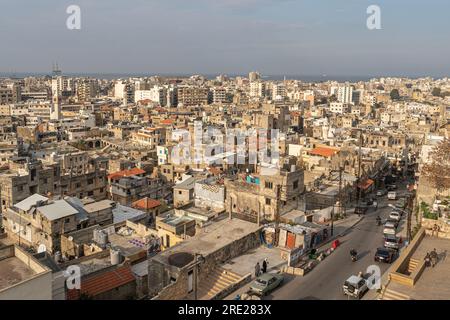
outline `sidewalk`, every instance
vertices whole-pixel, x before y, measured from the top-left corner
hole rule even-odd
[[[319,245],[320,246],[315,249],[320,250],[326,246],[328,248],[330,243],[336,239],[343,236],[352,228],[360,222],[365,216],[360,216],[353,214],[349,214],[347,218],[338,221],[334,223],[334,236]],[[237,295],[241,295],[248,291],[249,284],[246,284],[235,291],[223,299],[226,300],[233,300]],[[268,271],[274,273],[276,273],[280,271],[282,267],[287,265],[287,261],[284,262],[275,266],[271,266]],[[278,250],[276,247],[269,250]],[[252,275],[252,281],[256,278]]]
[[[359,216],[355,214],[349,214],[347,218],[334,222],[334,234],[333,236],[322,243],[316,249],[320,249],[327,245],[333,241],[341,237],[346,235],[346,233],[359,223],[361,221],[364,219],[364,215]]]

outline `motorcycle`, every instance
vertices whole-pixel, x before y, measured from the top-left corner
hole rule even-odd
[[[376,222],[378,227],[379,226],[381,225],[381,219],[379,218],[377,218]]]
[[[352,262],[356,262],[357,260],[357,256],[356,255],[352,255],[351,258]]]

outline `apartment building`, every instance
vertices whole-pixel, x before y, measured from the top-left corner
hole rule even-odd
[[[210,93],[208,88],[196,87],[191,87],[186,86],[182,87],[178,87],[178,104],[182,104],[184,107],[205,105],[209,104],[209,97]]]
[[[150,147],[152,149],[156,149],[157,147],[166,143],[166,128],[162,127],[158,127],[154,128],[143,128],[135,132],[132,132],[131,136],[131,140],[136,143]]]
[[[296,157],[289,157],[285,161],[277,173],[269,175],[259,174],[244,175],[235,179],[225,179],[226,196],[225,203],[225,210],[230,216],[252,222],[258,222],[264,219],[270,220],[274,220],[276,215],[280,215],[296,208],[297,207],[300,195],[304,192],[304,174],[302,169],[297,166],[296,161]]]
[[[95,162],[90,161],[89,165],[82,168],[71,167],[64,169],[59,162],[49,163],[44,163],[39,160],[35,160],[28,162],[26,158],[16,158],[14,162],[10,162],[10,168],[0,172],[0,182],[1,192],[0,196],[2,209],[3,211],[17,203],[36,193],[44,195],[50,194],[56,196],[72,196],[80,198],[91,197],[97,200],[105,199],[107,189],[106,170],[100,166]]]

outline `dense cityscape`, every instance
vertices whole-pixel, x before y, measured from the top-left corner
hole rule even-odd
[[[0,241],[0,299],[104,300],[109,299],[197,300],[336,299],[398,300],[449,299],[449,263],[445,256],[450,247],[449,213],[450,209],[449,158],[450,78],[381,78],[353,83],[331,81],[267,80],[255,70],[244,76],[132,77],[109,79],[66,76],[55,62],[52,72],[45,76],[5,77],[0,80],[0,178],[1,218]]]
[[[144,0],[126,1],[114,0],[14,0],[0,3],[0,319],[13,316],[54,318],[83,317],[126,319],[149,316],[182,319],[252,318],[301,319],[375,317],[408,318],[415,310],[440,315],[450,298],[450,146],[450,86],[449,1],[439,0]]]

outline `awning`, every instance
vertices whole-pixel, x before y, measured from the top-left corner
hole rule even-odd
[[[367,190],[370,186],[374,184],[374,181],[372,179],[368,179],[358,185],[359,188],[363,190]]]

